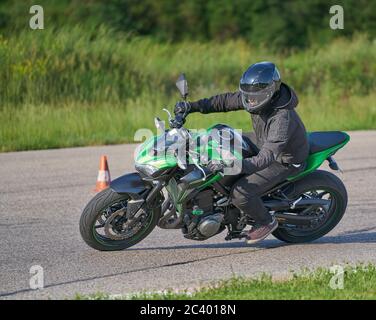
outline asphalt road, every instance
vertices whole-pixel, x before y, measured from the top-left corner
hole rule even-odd
[[[335,156],[344,171],[341,177],[348,188],[349,198],[348,209],[342,222],[326,236],[310,244],[298,245],[287,245],[271,237],[256,246],[247,246],[241,241],[225,242],[223,233],[205,242],[195,242],[184,239],[179,230],[168,231],[156,228],[149,237],[133,248],[120,252],[98,252],[88,247],[80,238],[78,224],[81,210],[94,194],[92,190],[95,184],[100,154],[108,155],[112,178],[133,170],[133,155],[134,145],[124,145],[10,153],[0,154],[0,299],[24,299],[69,298],[77,293],[86,294],[100,291],[112,294],[121,294],[145,290],[158,290],[168,288],[192,288],[208,282],[233,276],[253,276],[262,272],[271,272],[277,277],[284,276],[291,270],[360,262],[376,262],[376,132],[351,132],[351,142]],[[31,290],[29,285],[30,275],[29,270],[32,265],[41,265],[44,271],[44,290]]]

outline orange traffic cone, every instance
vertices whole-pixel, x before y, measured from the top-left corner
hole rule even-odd
[[[97,192],[101,191],[105,189],[109,186],[111,180],[110,175],[107,159],[107,157],[103,155],[102,155],[100,159],[100,164],[98,174],[95,191]]]

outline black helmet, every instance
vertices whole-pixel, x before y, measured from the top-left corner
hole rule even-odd
[[[271,101],[279,95],[281,80],[279,72],[274,63],[268,62],[260,62],[252,65],[247,69],[240,80],[239,89],[241,93],[242,101],[244,107],[248,112],[255,113],[259,113],[267,109]]]

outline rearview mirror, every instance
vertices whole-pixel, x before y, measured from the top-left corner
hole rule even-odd
[[[181,95],[184,100],[187,98],[188,94],[188,86],[187,81],[185,77],[185,74],[181,74],[178,79],[176,83],[176,85],[178,89],[179,90]]]

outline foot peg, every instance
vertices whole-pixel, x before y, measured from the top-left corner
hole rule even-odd
[[[233,233],[228,233],[226,237],[225,238],[226,242],[227,241],[234,239],[241,239],[246,238],[247,235],[246,232],[231,232]]]

